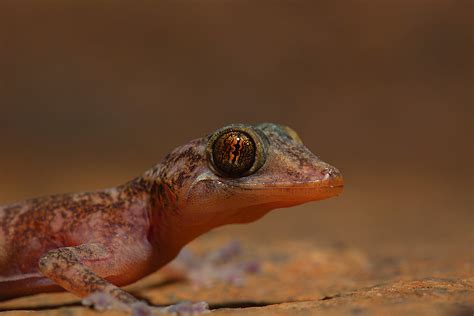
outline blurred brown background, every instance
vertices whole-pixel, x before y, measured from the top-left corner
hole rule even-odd
[[[274,212],[255,224],[219,229],[224,234],[258,236],[261,240],[310,239],[322,244],[342,243],[365,248],[399,247],[419,251],[433,247],[444,253],[470,250],[474,241],[473,190],[473,25],[473,1],[466,1],[266,1],[200,1],[1,1],[0,9],[0,204],[29,197],[53,193],[96,189],[121,183],[139,174],[158,161],[174,147],[231,122],[253,123],[267,121],[286,124],[298,131],[308,147],[325,160],[340,168],[346,178],[346,190],[339,198]]]

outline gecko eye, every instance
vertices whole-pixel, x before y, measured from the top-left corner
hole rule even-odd
[[[260,137],[254,131],[244,128],[234,128],[230,128],[221,130],[212,135],[209,141],[208,148],[208,159],[213,170],[219,175],[232,178],[247,176],[255,172],[263,165],[265,158],[264,145]]]

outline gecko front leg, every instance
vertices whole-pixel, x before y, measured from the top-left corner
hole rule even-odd
[[[51,250],[42,257],[39,262],[39,269],[46,276],[70,292],[82,297],[86,297],[82,301],[83,305],[92,306],[97,310],[116,309],[121,309],[131,311],[133,315],[151,315],[153,309],[144,302],[137,299],[130,294],[104,279],[99,274],[104,272],[105,269],[111,261],[111,255],[108,249],[100,244],[85,244],[75,247],[64,247]],[[185,315],[198,315],[209,311],[207,303],[203,302],[194,303],[186,302],[164,308],[155,308],[158,312]]]
[[[136,298],[109,282],[98,274],[104,271],[104,268],[111,259],[111,255],[108,249],[100,244],[84,244],[76,247],[64,247],[51,250],[41,257],[39,261],[39,270],[47,277],[68,291],[81,297],[85,297],[94,293],[102,293],[115,300],[109,300],[109,306],[104,306],[98,307],[103,309],[112,307],[116,308],[125,309],[135,303],[139,302]],[[92,302],[93,306],[96,303]]]

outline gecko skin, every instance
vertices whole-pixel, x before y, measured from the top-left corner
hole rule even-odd
[[[66,290],[82,297],[98,292],[107,294],[128,306],[138,300],[120,288],[155,271],[176,257],[182,247],[200,235],[218,226],[255,221],[273,209],[295,205],[338,195],[342,191],[343,178],[337,169],[322,161],[305,147],[296,133],[288,127],[269,123],[254,126],[241,124],[230,125],[175,149],[158,164],[139,177],[117,187],[95,192],[56,195],[32,199],[0,207],[0,299],[7,299],[36,293]]]

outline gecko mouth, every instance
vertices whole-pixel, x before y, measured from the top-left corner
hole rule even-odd
[[[338,177],[327,180],[295,183],[264,183],[257,185],[245,185],[239,186],[239,189],[248,194],[254,196],[254,199],[272,202],[281,203],[285,205],[293,205],[330,198],[338,195],[342,193],[344,186],[342,177]]]
[[[237,186],[242,189],[251,190],[268,190],[283,189],[292,191],[293,190],[329,190],[333,189],[336,191],[342,191],[344,186],[344,182],[342,176],[337,176],[326,179],[311,181],[292,182],[288,183],[282,182],[264,182],[256,184],[249,184],[251,185],[241,184]]]
[[[242,191],[242,198],[250,203],[237,211],[238,216],[233,219],[232,223],[247,223],[252,222],[262,217],[271,210],[280,208],[289,207],[313,201],[327,199],[339,195],[342,191],[344,186],[342,182],[337,184],[319,185],[316,187],[307,184],[280,186],[275,185],[271,187],[267,186],[257,188],[241,187]]]

